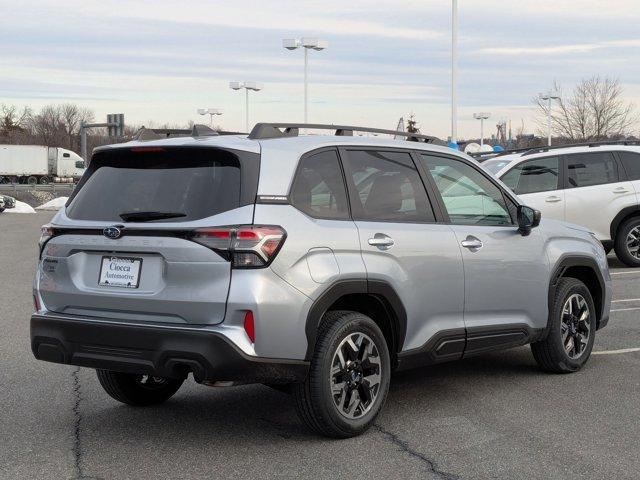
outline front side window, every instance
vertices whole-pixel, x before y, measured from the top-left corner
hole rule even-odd
[[[501,180],[512,190],[517,194],[524,194],[556,190],[558,189],[559,169],[559,157],[546,157],[523,162],[515,166],[501,177]]]
[[[349,218],[346,190],[336,150],[326,150],[307,156],[302,159],[291,190],[291,202],[295,207],[313,217],[329,219],[345,219]]]
[[[401,152],[389,152],[349,150],[346,162],[358,197],[351,200],[355,215],[358,219],[376,221],[409,222],[434,222],[435,218],[424,187],[409,153]]]
[[[482,173],[460,160],[423,154],[419,156],[426,169],[430,172],[441,195],[450,220],[452,224],[493,225],[511,225],[513,222],[501,190]]]
[[[596,153],[574,154],[567,156],[567,179],[569,187],[583,187],[618,182],[618,170],[615,160],[610,152]]]

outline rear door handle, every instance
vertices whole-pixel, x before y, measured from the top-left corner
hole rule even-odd
[[[476,250],[480,249],[483,245],[482,241],[479,239],[473,236],[467,236],[467,238],[461,242],[461,245],[465,248],[467,248],[471,250]]]
[[[550,203],[554,203],[562,201],[560,200],[562,199],[558,196],[548,196],[550,197],[546,197],[545,202]]]
[[[616,194],[628,193],[628,191],[630,191],[623,187],[618,187],[613,190],[613,193]]]
[[[380,233],[376,233],[373,238],[368,238],[368,244],[376,247],[382,250],[386,250],[390,248],[390,247],[394,245],[394,240],[390,237],[384,234]]]

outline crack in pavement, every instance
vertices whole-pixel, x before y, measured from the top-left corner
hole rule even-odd
[[[435,475],[438,479],[445,480],[460,480],[459,476],[439,470],[435,461],[429,458],[425,455],[411,448],[408,442],[400,438],[398,435],[388,431],[378,424],[371,425],[379,432],[385,436],[389,441],[399,447],[399,450],[406,453],[419,460],[428,467],[429,471]]]
[[[83,453],[81,441],[81,426],[82,416],[80,412],[81,394],[81,388],[79,375],[80,367],[76,367],[72,372],[74,402],[72,410],[74,418],[73,435],[73,442],[72,451],[74,458],[74,475],[73,480],[100,480],[95,477],[85,476],[82,465],[82,453]]]

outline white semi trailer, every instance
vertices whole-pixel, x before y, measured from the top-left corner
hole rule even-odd
[[[72,183],[81,177],[85,170],[84,160],[73,151],[62,148],[30,145],[0,145],[0,183],[25,183],[34,184],[39,183],[43,184],[50,183]]]

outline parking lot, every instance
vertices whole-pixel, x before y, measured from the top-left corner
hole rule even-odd
[[[319,438],[308,433],[298,419],[288,397],[263,385],[212,389],[187,381],[177,395],[161,406],[137,410],[117,403],[103,392],[92,370],[35,361],[29,347],[29,316],[32,310],[31,283],[37,258],[36,245],[40,225],[49,221],[52,211],[33,214],[0,214],[0,458],[0,478],[120,479],[171,478],[373,478],[508,479],[639,478],[640,461],[640,269],[623,268],[611,257],[614,292],[610,325],[596,335],[595,354],[583,370],[573,375],[550,375],[539,371],[527,347],[395,375],[387,402],[373,429],[360,438],[338,441]]]

